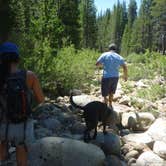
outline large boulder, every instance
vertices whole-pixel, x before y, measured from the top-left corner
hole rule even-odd
[[[73,134],[83,134],[86,128],[85,124],[84,124],[80,122],[77,122],[73,124],[71,128],[72,135]]]
[[[121,159],[114,155],[108,155],[106,159],[105,166],[127,166],[127,165],[124,161],[120,160]]]
[[[166,143],[166,119],[164,118],[160,118],[156,119],[156,120],[146,132],[150,137],[156,141],[162,141]]]
[[[113,108],[116,113],[118,118],[117,119],[117,124],[121,124],[122,114],[126,112],[134,111],[134,109],[128,106],[121,104],[119,104],[113,103]]]
[[[148,129],[155,120],[155,118],[153,114],[148,112],[140,112],[139,114],[138,112],[139,121],[139,125],[138,123],[137,129],[143,131]]]
[[[45,120],[41,121],[41,124],[46,128],[50,130],[56,131],[61,129],[62,125],[59,120],[58,120],[55,118],[49,118],[47,119],[43,119]]]
[[[73,99],[75,103],[81,106],[83,106],[89,103],[90,102],[95,101],[99,101],[99,98],[93,96],[87,95],[79,95],[77,96],[73,96]]]
[[[131,129],[135,129],[138,122],[137,115],[135,112],[125,112],[127,113],[123,113],[122,116],[122,121],[121,122],[123,127]]]
[[[166,165],[163,163],[165,163],[163,159],[162,159],[157,155],[152,152],[152,151],[149,151],[142,153],[139,157],[136,162],[136,166],[162,166]]]
[[[133,112],[125,112],[127,113],[123,113],[122,116],[122,123],[123,127],[131,129],[140,131],[144,131],[148,129],[153,122],[154,122],[155,118],[153,115],[153,114],[146,112],[139,112],[141,113],[137,112],[139,113]]]
[[[166,143],[159,141],[157,141],[154,143],[153,150],[157,155],[166,160]]]
[[[131,107],[121,104],[117,103],[113,103],[113,107],[116,112],[120,114],[127,112],[135,111],[135,109]]]
[[[57,137],[47,137],[40,140],[33,144],[29,147],[29,161],[29,165],[32,166],[79,166],[102,166],[104,162],[105,158],[105,156],[102,150],[96,146],[91,144],[87,144],[83,142],[75,140]]]
[[[106,155],[110,155],[114,154],[116,155],[120,155],[120,149],[121,147],[120,140],[119,136],[110,132],[104,135],[101,131],[99,134],[98,132],[98,134],[95,141],[93,141],[94,143],[98,145],[102,148]]]
[[[139,152],[135,150],[133,150],[129,152],[125,155],[125,159],[128,161],[133,158],[137,158],[139,156]]]
[[[36,131],[33,133],[35,133],[35,137],[36,139],[40,139],[44,137],[48,137],[53,135],[53,131],[46,128],[40,127],[34,130]]]
[[[125,143],[129,142],[133,142],[141,144],[146,144],[151,147],[152,147],[152,146],[154,142],[153,140],[148,134],[144,133],[138,133],[134,134],[129,134],[123,137],[122,139]]]

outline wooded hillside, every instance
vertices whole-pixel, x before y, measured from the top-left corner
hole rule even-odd
[[[96,8],[93,0],[41,0],[43,1],[35,0],[0,0],[0,15],[1,25],[0,29],[1,37],[1,41],[8,34],[9,38],[20,43],[24,43],[24,49],[29,48],[33,52],[39,44],[42,51],[43,49],[40,44],[46,42],[48,46],[50,46],[54,55],[56,51],[64,46],[72,44],[77,48],[94,48],[103,51],[107,47],[108,43],[113,42],[117,44],[121,52],[126,55],[131,52],[142,52],[146,49],[160,51],[164,54],[165,49],[166,27],[166,0],[143,0],[138,13],[137,10],[137,5],[135,0],[130,0],[129,6],[126,6],[125,1],[122,4],[119,2],[114,6],[111,12],[109,8],[106,12],[96,15]]]
[[[161,52],[160,53],[165,55],[166,43],[166,0],[143,0],[138,12],[136,2],[135,0],[131,0],[128,6],[124,3],[117,2],[114,6],[112,10],[109,9],[104,12],[97,15],[97,13],[94,0],[13,0],[0,0],[0,42],[7,40],[15,42],[19,45],[21,53],[23,64],[22,66],[38,73],[44,85],[50,87],[50,82],[56,78],[56,83],[60,88],[62,84],[68,86],[68,81],[66,82],[66,76],[69,75],[69,78],[76,79],[78,78],[78,85],[80,77],[83,80],[89,79],[89,75],[92,75],[92,68],[94,68],[92,59],[95,60],[99,55],[98,51],[102,52],[107,50],[108,45],[112,42],[116,43],[122,56],[126,56],[134,52],[139,54],[147,52],[145,50]],[[77,76],[73,78],[73,73],[79,69],[79,64],[82,59],[82,70],[79,71],[79,77]],[[75,60],[69,59],[78,56],[80,57]],[[74,61],[75,64],[73,68],[70,67]],[[69,68],[71,72],[68,71]]]

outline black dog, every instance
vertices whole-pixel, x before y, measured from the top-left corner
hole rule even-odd
[[[84,115],[83,113],[85,120],[87,129],[84,131],[84,141],[87,142],[90,140],[91,140],[90,133],[91,130],[95,129],[94,136],[93,134],[93,139],[95,139],[97,135],[97,126],[99,121],[101,121],[103,126],[103,133],[106,134],[106,125],[108,121],[107,121],[110,116],[111,112],[113,111],[111,107],[110,109],[106,104],[99,101],[94,101],[89,103],[84,106],[80,106],[75,103],[74,103],[73,99],[73,95],[71,93],[70,100],[71,105],[77,108],[84,110]]]

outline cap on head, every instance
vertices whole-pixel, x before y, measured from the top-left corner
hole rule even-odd
[[[113,43],[109,45],[109,50],[113,50],[116,51],[117,49],[117,48],[116,44]]]
[[[7,53],[11,53],[17,55],[19,58],[19,50],[17,45],[13,43],[9,42],[4,42],[6,43],[2,43],[0,46],[0,54]]]

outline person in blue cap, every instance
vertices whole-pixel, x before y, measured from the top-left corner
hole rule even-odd
[[[104,99],[104,102],[110,106],[112,106],[113,96],[116,91],[117,86],[119,78],[119,68],[122,67],[123,69],[124,76],[124,80],[127,81],[127,66],[124,60],[124,58],[117,53],[116,54],[117,46],[113,43],[109,45],[109,51],[103,53],[98,59],[96,65],[98,66],[102,65],[103,67],[103,74],[101,84],[101,89],[102,95]]]
[[[30,118],[25,119],[23,123],[23,121],[13,121],[14,119],[9,118],[9,102],[6,102],[7,98],[5,97],[6,93],[10,96],[7,81],[14,77],[15,78],[20,78],[24,74],[23,70],[19,69],[18,66],[20,58],[19,50],[17,45],[13,43],[9,42],[5,42],[0,45],[0,162],[3,164],[1,165],[6,164],[6,161],[8,157],[8,143],[10,142],[16,146],[16,155],[17,165],[20,166],[27,166],[28,164],[27,159],[28,149],[28,145],[32,142],[34,138],[33,127],[33,120]],[[43,103],[44,101],[44,96],[40,86],[40,84],[36,75],[31,71],[25,71],[25,81],[24,81],[26,85],[27,91],[32,91],[38,103]],[[24,111],[28,110],[25,108],[26,102],[25,97],[22,92],[21,94],[23,105],[22,103],[21,107]],[[13,101],[17,101],[14,97],[12,102],[11,100],[11,104]],[[10,112],[12,108],[10,105]],[[14,108],[13,106],[13,110],[14,112]],[[15,76],[20,76],[18,77]]]

